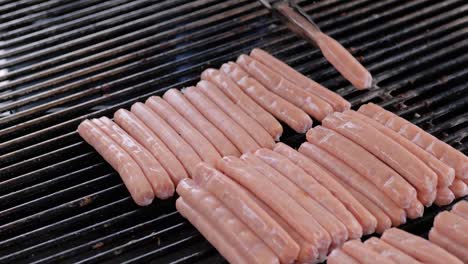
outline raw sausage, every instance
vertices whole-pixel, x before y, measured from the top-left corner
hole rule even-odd
[[[136,102],[131,108],[131,112],[133,113],[155,133],[168,147],[176,156],[184,166],[189,173],[189,175],[193,175],[194,169],[195,167],[201,160],[197,153],[193,149],[166,121],[149,108],[149,107],[142,103]]]
[[[190,179],[183,179],[177,187],[177,192],[190,207],[199,212],[212,221],[214,227],[222,232],[225,236],[228,242],[232,244],[245,258],[250,263],[275,263],[279,264],[279,260],[269,248],[241,221],[215,197],[203,189],[199,187]]]
[[[335,111],[341,112],[350,109],[351,105],[350,103],[339,95],[328,89],[323,86],[300,73],[285,63],[271,55],[265,51],[258,48],[256,48],[251,51],[250,56],[255,59],[268,66],[278,74],[292,82],[305,90],[318,96],[327,102],[333,107]]]
[[[343,245],[342,250],[347,254],[355,259],[362,264],[372,264],[376,263],[383,264],[394,264],[396,263],[389,258],[381,255],[365,246],[361,241],[357,240],[350,240]]]
[[[231,243],[227,242],[228,239],[211,223],[209,219],[202,214],[198,212],[186,203],[182,197],[179,197],[176,202],[176,207],[178,211],[184,218],[188,219],[191,224],[213,245],[224,258],[230,263],[248,264],[248,262],[245,258],[243,254],[236,249]]]
[[[422,264],[420,262],[398,249],[385,242],[382,240],[375,237],[371,237],[364,242],[364,246],[376,252],[382,256],[386,257],[392,260],[397,264]]]
[[[408,208],[416,198],[416,190],[396,172],[359,145],[339,134],[329,129],[319,126],[309,130],[306,135],[308,141],[313,143],[342,160],[347,164],[372,182],[402,208]]]
[[[468,195],[468,186],[463,181],[459,179],[455,179],[452,184],[449,188],[454,194],[456,198],[464,197],[464,196]]]
[[[252,58],[246,55],[240,55],[236,62],[247,71],[251,75],[270,90],[303,110],[310,115],[318,120],[322,120],[324,117],[333,112],[333,108],[328,103],[317,96],[302,89],[286,79],[278,75],[263,64]]]
[[[324,208],[330,212],[332,216],[334,216],[344,225],[348,232],[350,240],[351,239],[361,238],[363,232],[362,227],[356,219],[336,197],[327,189],[315,180],[312,176],[307,173],[300,167],[296,165],[286,157],[274,151],[266,149],[260,149],[255,152],[255,155],[261,159],[294,183],[311,197]],[[327,218],[325,213],[319,217],[323,216]]]
[[[115,122],[121,126],[126,132],[149,150],[153,155],[162,165],[166,170],[175,185],[181,180],[188,177],[186,170],[177,158],[157,136],[131,112],[124,109],[120,109],[114,113]]]
[[[444,188],[438,188],[437,190],[437,194],[436,198],[435,203],[437,206],[443,206],[452,203],[455,198],[455,196],[453,192],[447,187],[442,187]]]
[[[424,205],[418,200],[413,200],[413,201],[410,205],[410,207],[405,209],[405,211],[407,215],[407,217],[411,219],[415,219],[421,217],[424,213]]]
[[[461,245],[462,245],[468,249],[468,221],[462,217],[447,211],[445,211],[440,213],[435,217],[434,222],[434,227],[443,235],[448,237],[452,240]]]
[[[462,264],[462,262],[455,257],[444,249],[438,246],[423,238],[417,236],[396,228],[391,228],[383,233],[381,239],[391,245],[397,248],[421,262],[426,263],[431,263],[446,264],[444,263]]]
[[[468,263],[468,248],[465,246],[459,244],[454,241],[448,237],[440,233],[437,229],[433,228],[432,228],[429,233],[429,239],[432,243],[436,244],[442,248],[446,250],[458,258],[464,263]]]
[[[273,149],[275,143],[274,140],[264,127],[263,127],[252,118],[244,112],[241,108],[236,105],[217,87],[212,83],[203,80],[197,83],[197,88],[199,89],[230,117],[242,127],[243,127],[248,134],[262,147]]]
[[[292,104],[274,93],[271,92],[256,80],[248,76],[248,75],[241,67],[236,64],[232,63],[222,65],[222,70],[235,80],[241,89],[263,107],[277,118],[285,123],[298,133],[305,133],[312,125],[312,119],[301,109]]]
[[[209,120],[224,133],[237,148],[240,152],[244,153],[258,149],[260,147],[250,135],[238,124],[233,120],[226,114],[215,104],[199,90],[194,87],[183,88],[183,93],[196,108]]]
[[[211,69],[207,69],[201,74],[201,79],[210,81],[215,84],[237,105],[242,109],[250,116],[256,120],[266,129],[275,140],[279,140],[279,139],[283,132],[283,129],[281,125],[273,116],[260,106],[256,103],[239,88],[227,74],[217,70]]]
[[[99,153],[119,174],[136,204],[143,206],[150,205],[154,198],[154,193],[152,188],[145,176],[144,173],[139,166],[121,147],[89,120],[84,120],[78,127],[78,134]]]
[[[179,90],[175,89],[170,89],[163,95],[163,99],[167,101],[180,114],[187,120],[202,134],[211,142],[222,156],[233,155],[240,156],[240,153],[231,141],[209,121],[187,100]]]
[[[364,234],[371,234],[375,232],[377,221],[375,217],[359,202],[338,182],[325,170],[310,159],[287,145],[280,142],[275,145],[274,151],[279,153],[290,159],[293,162],[304,170],[333,194],[353,215],[359,222],[362,227]]]
[[[426,206],[430,206],[435,199],[437,183],[437,175],[420,160],[409,152],[403,147],[386,136],[373,127],[358,119],[343,113],[333,113],[322,121],[322,125],[339,133],[363,147],[395,170],[409,182],[418,190],[418,199]]]
[[[314,220],[314,218],[285,192],[263,176],[253,168],[249,167],[237,157],[229,156],[221,159],[217,164],[217,168],[223,172],[228,176],[248,189],[261,200],[271,205],[272,209],[276,212],[301,235],[309,242],[314,244],[319,251],[323,249],[328,249],[331,242],[327,232]]]
[[[374,104],[370,103],[360,107],[358,111],[365,115],[370,117],[399,133],[439,159],[450,167],[454,168],[456,177],[462,179],[468,179],[468,157],[448,144],[438,139],[417,126],[398,116]]]
[[[347,254],[340,249],[334,249],[330,254],[327,261],[327,264],[359,264],[361,263]]]
[[[468,220],[468,201],[462,201],[464,200],[457,202],[453,207],[451,211],[452,212]]]
[[[160,97],[153,96],[148,98],[145,104],[147,105],[155,112],[161,117],[185,140],[189,143],[191,147],[195,150],[202,160],[209,163],[214,165],[217,160],[221,158],[220,154],[218,152],[214,146],[196,129],[183,117],[168,103]]]
[[[253,200],[249,196],[241,186],[220,172],[210,165],[202,162],[198,164],[195,171],[194,180],[197,184],[211,193],[215,196],[239,218],[243,222],[261,239],[271,248],[283,263],[293,263],[299,252],[299,246],[278,223]]]
[[[106,117],[102,117],[99,119],[93,119],[92,122],[96,125],[113,140],[134,159],[143,171],[146,177],[153,189],[155,196],[161,199],[166,199],[173,196],[175,189],[170,177],[165,170],[149,151],[137,142],[117,125],[108,118]]]
[[[384,212],[391,220],[390,225],[398,226],[406,222],[406,214],[404,210],[397,206],[395,202],[393,201],[371,182],[339,159],[319,147],[305,141],[299,148],[299,152],[311,159],[324,168],[329,171],[332,176],[339,179],[370,200]]]
[[[332,240],[332,248],[340,246],[343,243],[348,239],[348,233],[346,228],[336,217],[329,213],[323,208],[313,199],[296,185],[286,177],[256,156],[251,153],[242,155],[241,159],[245,161],[248,165],[254,168],[265,177],[281,189],[283,190],[309,213],[317,223],[323,227],[328,233]],[[320,255],[326,255],[327,251],[319,251]],[[325,247],[324,250],[328,250]]]
[[[360,119],[365,122],[372,126],[398,143],[422,161],[437,174],[438,181],[437,186],[438,188],[447,187],[452,184],[454,179],[455,175],[454,169],[450,167],[433,156],[409,140],[405,137],[401,135],[389,128],[371,118],[364,115],[359,112],[353,111],[345,111],[345,113]]]

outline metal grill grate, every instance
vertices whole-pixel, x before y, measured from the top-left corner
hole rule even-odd
[[[175,211],[174,200],[156,202],[146,209],[134,206],[117,174],[74,132],[81,119],[105,115],[111,116],[115,110],[154,95],[159,95],[170,87],[182,87],[196,83],[202,70],[208,67],[216,67],[255,47],[264,48],[300,71],[343,95],[356,106],[371,101],[383,105],[426,129],[466,153],[468,146],[468,88],[466,84],[468,75],[468,3],[463,0],[404,0],[306,1],[300,2],[321,28],[351,50],[375,76],[382,89],[375,91],[355,91],[322,57],[318,51],[280,25],[255,0],[189,0],[163,1],[137,0],[78,1],[62,0],[0,0],[0,262],[102,262],[213,263],[224,262],[213,248]],[[425,236],[438,209],[434,207],[427,210],[424,218],[408,223],[403,229]],[[293,146],[303,141],[304,137],[287,130],[283,140]]]

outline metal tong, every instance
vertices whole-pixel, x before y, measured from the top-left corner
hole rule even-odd
[[[337,41],[329,36],[323,33],[307,13],[292,0],[284,0],[273,3],[268,0],[259,0],[265,7],[269,9],[272,14],[277,17],[291,30],[312,44],[318,47],[326,58],[335,68],[338,71],[359,90],[373,88],[377,87],[373,78],[369,71],[353,57],[353,55]]]

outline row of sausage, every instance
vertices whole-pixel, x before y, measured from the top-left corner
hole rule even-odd
[[[79,134],[102,155],[120,175],[136,203],[143,206],[151,203],[154,197],[162,199],[172,196],[179,181],[192,175],[196,164],[202,161],[212,164],[221,157],[231,155],[237,156],[263,147],[271,149],[284,132],[280,121],[284,122],[297,132],[304,133],[312,126],[312,117],[319,120],[335,111],[342,111],[350,108],[349,102],[301,74],[263,50],[255,49],[249,55],[242,55],[234,62],[225,63],[220,70],[208,69],[202,73],[200,82],[194,87],[185,88],[180,91],[176,89],[168,90],[162,97],[152,96],[144,103],[135,103],[130,110],[120,109],[114,115],[114,120],[104,117],[97,119],[83,121],[78,128]]]

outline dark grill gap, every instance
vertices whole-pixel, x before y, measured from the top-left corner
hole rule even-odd
[[[255,0],[152,1],[148,0],[69,1],[43,0],[0,1],[0,68],[8,71],[0,75],[0,198],[0,262],[98,262],[217,263],[223,261],[213,248],[174,210],[174,200],[158,202],[145,209],[134,206],[119,178],[105,162],[73,132],[82,119],[104,115],[111,116],[116,109],[161,93],[170,87],[179,87],[195,84],[201,71],[208,67],[217,67],[254,47],[265,48],[299,70],[343,95],[357,106],[370,101],[380,103],[421,126],[466,153],[468,146],[467,85],[467,2],[462,0],[413,0],[300,1],[300,5],[312,15],[322,29],[347,46],[373,73],[383,89],[375,91],[356,91],[325,61],[316,49],[278,25]],[[403,226],[406,230],[424,236],[431,226],[433,217],[440,209],[433,207],[428,209],[424,217]],[[288,132],[283,141],[296,147],[305,137]]]

